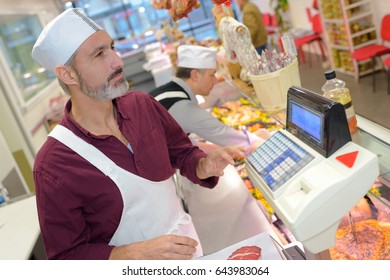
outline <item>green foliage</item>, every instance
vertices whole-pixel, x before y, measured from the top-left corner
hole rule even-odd
[[[276,20],[278,24],[281,33],[282,33],[288,30],[289,26],[289,25],[288,21],[285,20],[286,16],[286,12],[287,13],[289,9],[288,0],[270,0],[271,7],[272,7],[276,16]]]

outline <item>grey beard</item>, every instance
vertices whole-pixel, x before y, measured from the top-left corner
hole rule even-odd
[[[93,89],[81,80],[81,88],[83,92],[89,96],[101,101],[110,100],[123,96],[128,90],[129,86],[125,78],[122,78],[113,85],[109,84],[107,81],[104,85],[97,89]]]

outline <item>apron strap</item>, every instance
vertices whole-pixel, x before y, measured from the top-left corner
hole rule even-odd
[[[116,166],[116,164],[102,152],[92,145],[88,143],[76,135],[69,129],[61,125],[56,125],[54,129],[47,135],[56,139],[74,151],[93,165],[97,168],[103,173],[107,176],[112,177],[111,175],[113,170]]]

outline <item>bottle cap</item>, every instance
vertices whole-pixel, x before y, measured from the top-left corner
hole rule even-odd
[[[331,70],[327,71],[324,73],[327,80],[330,80],[336,78],[336,74],[335,70]]]

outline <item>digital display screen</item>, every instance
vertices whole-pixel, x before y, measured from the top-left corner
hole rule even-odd
[[[294,102],[291,102],[290,106],[290,116],[291,122],[301,129],[307,133],[318,142],[321,142],[322,134],[321,136],[322,124],[322,116],[318,113],[308,109]]]

